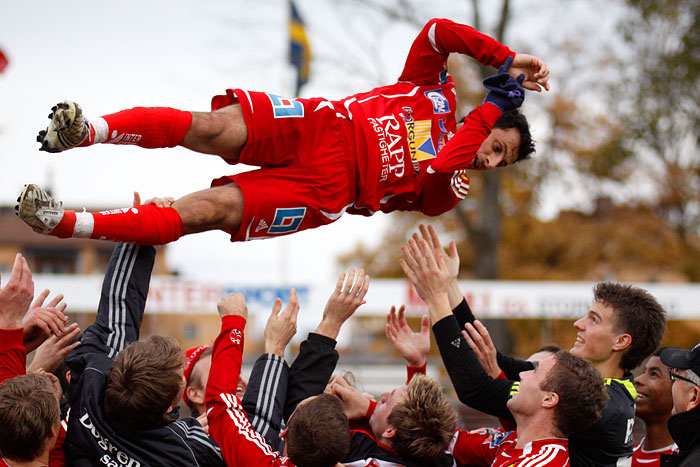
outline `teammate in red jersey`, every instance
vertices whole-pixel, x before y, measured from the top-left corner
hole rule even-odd
[[[229,232],[233,242],[284,235],[334,222],[345,212],[372,216],[375,211],[413,210],[436,216],[453,208],[469,191],[468,169],[484,170],[509,165],[534,151],[527,121],[517,110],[524,100],[524,90],[548,89],[549,69],[541,59],[516,52],[470,27],[444,19],[433,19],[427,23],[412,45],[399,82],[333,102],[324,98],[288,99],[274,94],[234,89],[212,99],[212,113],[187,112],[168,108],[135,108],[87,121],[76,103],[65,101],[53,108],[50,126],[39,134],[42,150],[53,152],[99,143],[132,144],[147,148],[183,146],[198,152],[218,155],[230,164],[242,163],[262,168],[214,180],[211,188],[178,199],[158,198],[140,207],[96,213],[66,211],[36,185],[28,185],[18,199],[17,214],[37,232],[62,237],[84,237],[163,245],[187,234],[218,229]],[[467,54],[487,66],[500,67],[499,73],[483,82],[489,90],[484,103],[473,110],[459,129],[455,118],[456,94],[454,81],[446,73],[449,53]]]

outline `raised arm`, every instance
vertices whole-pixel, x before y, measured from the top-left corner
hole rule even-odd
[[[6,379],[25,373],[26,359],[26,351],[23,341],[22,321],[30,305],[34,292],[34,283],[26,260],[21,254],[17,254],[9,280],[0,290],[0,384]]]
[[[295,290],[291,288],[289,301],[282,311],[282,301],[278,298],[275,302],[264,332],[264,343],[265,353],[258,358],[253,367],[247,387],[241,402],[255,431],[261,435],[272,448],[278,451],[283,447],[279,435],[281,429],[282,415],[286,399],[289,374],[289,368],[284,359],[285,349],[296,332],[296,327],[299,304]]]
[[[503,64],[508,56],[515,56],[514,52],[490,37],[468,26],[456,23],[446,19],[432,19],[424,27],[414,41],[409,52],[404,69],[398,81],[408,81],[420,85],[444,83],[447,60],[450,53],[460,53],[472,57],[484,65],[497,67]]]
[[[474,408],[507,420],[512,420],[512,416],[505,405],[513,388],[513,381],[491,378],[485,371],[461,334],[461,330],[452,314],[447,294],[450,274],[441,255],[435,256],[430,245],[422,238],[418,243],[412,238],[407,246],[401,247],[405,258],[400,260],[401,267],[421,297],[427,303],[433,325],[433,331],[444,363],[460,401]]]
[[[301,344],[298,356],[291,366],[287,400],[284,411],[285,421],[292,414],[298,403],[310,396],[321,394],[330,380],[338,360],[338,354],[335,350],[336,338],[342,326],[365,301],[364,298],[368,290],[370,278],[365,273],[363,269],[359,269],[356,276],[352,268],[347,275],[343,273],[339,276],[336,286],[325,307],[322,319],[315,331]]]
[[[402,305],[399,309],[397,314],[395,307],[392,306],[390,312],[387,314],[385,332],[388,340],[407,362],[408,375],[406,385],[411,380],[414,374],[419,373],[426,374],[427,356],[430,350],[430,324],[429,317],[425,315],[421,317],[421,330],[415,333],[408,324],[404,314],[405,307]]]
[[[279,454],[274,451],[252,427],[236,395],[241,366],[244,341],[244,330],[247,318],[247,308],[242,294],[232,294],[220,301],[217,307],[222,321],[221,331],[214,343],[211,366],[206,392],[206,404],[208,412],[209,433],[219,446],[228,466],[248,465],[265,466],[279,465]]]

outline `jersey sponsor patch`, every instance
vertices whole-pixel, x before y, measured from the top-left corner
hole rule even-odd
[[[421,120],[419,121],[413,121],[405,122],[407,133],[407,138],[412,161],[420,161],[435,158],[437,154],[432,138],[431,132],[433,123],[429,120]]]
[[[230,333],[230,339],[233,344],[239,345],[241,342],[242,335],[240,330],[236,329],[233,329]]]
[[[460,170],[453,173],[451,180],[451,187],[456,197],[460,199],[465,199],[468,194],[470,186],[469,178],[466,174],[466,170]]]
[[[275,118],[287,118],[304,117],[304,109],[301,103],[293,99],[286,98],[275,94],[266,93],[272,104],[274,117]]]
[[[446,114],[450,113],[449,101],[447,99],[444,95],[441,89],[437,89],[424,92],[425,97],[426,97],[432,102],[433,108],[433,112],[436,114]]]
[[[280,208],[276,209],[273,221],[268,230],[268,233],[273,234],[284,234],[294,232],[298,229],[305,215],[306,211],[306,207],[300,207],[298,208]]]

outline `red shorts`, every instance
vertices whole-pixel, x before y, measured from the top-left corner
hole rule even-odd
[[[241,188],[244,200],[243,218],[238,232],[230,232],[232,241],[245,241],[284,235],[328,224],[336,221],[357,198],[357,172],[352,124],[337,112],[330,102],[322,98],[290,100],[273,94],[228,89],[226,96],[215,96],[212,101],[212,110],[236,103],[241,104],[248,131],[248,139],[241,152],[238,163],[262,167],[259,169],[215,179],[211,186],[218,186],[234,182]]]

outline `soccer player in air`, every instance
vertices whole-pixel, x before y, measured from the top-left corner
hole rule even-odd
[[[516,52],[470,27],[444,19],[431,19],[414,41],[397,83],[335,101],[322,98],[288,99],[269,93],[232,89],[212,99],[212,112],[190,112],[167,108],[133,108],[87,121],[79,105],[66,100],[53,108],[48,128],[38,135],[42,150],[54,152],[100,143],[133,144],[147,148],[183,146],[200,153],[218,155],[229,164],[243,163],[261,168],[214,180],[210,188],[176,199],[159,197],[136,207],[97,213],[67,211],[36,185],[28,184],[18,199],[17,214],[37,232],[63,238],[74,237],[116,240],[145,244],[165,244],[188,234],[217,229],[230,233],[232,242],[279,236],[332,223],[345,212],[370,216],[377,211],[412,210],[435,216],[448,211],[467,195],[469,184],[466,169],[483,170],[506,166],[527,157],[535,150],[526,118],[517,111],[524,99],[524,90],[548,89],[549,69],[540,58]],[[489,91],[483,104],[475,108],[460,125],[455,119],[456,95],[454,80],[446,74],[449,53],[467,54],[487,66],[500,67],[497,74],[483,81]]]

